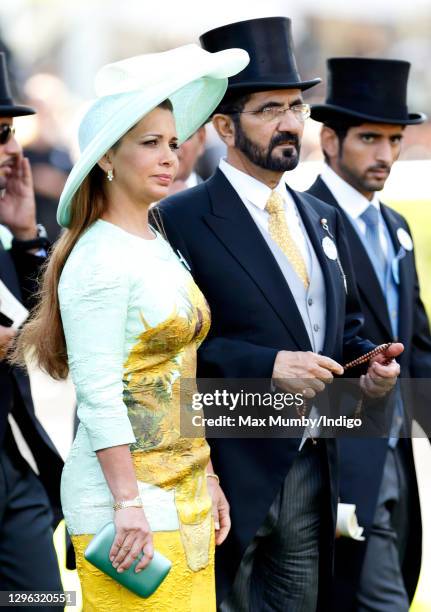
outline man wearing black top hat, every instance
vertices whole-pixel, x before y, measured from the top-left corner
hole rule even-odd
[[[399,340],[406,348],[400,358],[401,376],[407,378],[431,378],[431,336],[427,318],[420,296],[412,239],[406,220],[391,208],[379,202],[377,192],[381,190],[399,153],[405,126],[423,123],[425,116],[419,113],[409,113],[406,104],[407,83],[410,64],[404,61],[356,58],[333,58],[328,61],[328,90],[326,103],[313,106],[312,117],[322,122],[321,143],[326,163],[322,173],[308,192],[329,204],[343,215],[362,308],[365,318],[365,335],[377,344]],[[359,522],[365,529],[365,542],[358,542],[342,538],[337,541],[335,552],[335,599],[332,609],[342,612],[352,610],[407,611],[414,594],[419,574],[421,555],[421,530],[420,511],[413,458],[407,414],[412,407],[402,389],[396,389],[392,406],[392,426],[389,439],[340,440],[340,496],[342,502],[355,503]]]
[[[282,389],[291,390],[285,379],[306,379],[305,394],[311,398],[344,369],[339,364],[366,352],[375,345],[357,336],[362,323],[349,263],[342,272],[338,264],[338,252],[348,255],[339,213],[312,197],[294,192],[281,180],[284,172],[297,166],[302,130],[310,109],[303,101],[302,92],[320,82],[320,78],[303,82],[298,74],[292,47],[290,20],[281,16],[234,23],[208,32],[201,37],[202,47],[212,52],[232,47],[246,48],[252,60],[246,69],[229,81],[228,91],[212,118],[215,127],[228,149],[227,157],[210,180],[164,201],[159,208],[163,224],[174,249],[181,253],[210,305],[213,325],[198,355],[198,377],[275,379]],[[232,529],[225,543],[217,550],[216,563],[217,593],[221,611],[261,610],[314,612],[317,608],[327,612],[337,494],[335,446],[334,440],[312,440],[308,431],[300,439],[210,439],[213,464],[231,507]],[[385,366],[379,357],[362,381],[370,394],[383,392],[393,384],[398,366],[390,360],[403,348],[399,345],[385,355],[391,363]]]
[[[16,332],[9,317],[0,313],[0,591],[62,590],[58,565],[52,538],[53,529],[61,517],[59,486],[63,463],[57,451],[35,415],[27,371],[8,364],[6,354]],[[14,236],[11,248],[7,251],[0,242],[0,297],[7,291],[27,308],[31,308],[36,290],[37,274],[46,257],[47,242],[35,220],[35,205],[30,166],[14,136],[13,117],[34,114],[31,108],[14,104],[10,94],[4,53],[0,53],[0,223],[8,227]],[[19,452],[8,421],[9,414],[13,416],[34,457],[39,473],[38,478]]]

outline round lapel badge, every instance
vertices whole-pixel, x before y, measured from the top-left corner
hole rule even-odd
[[[332,260],[337,260],[338,255],[337,248],[334,242],[330,237],[327,236],[323,238],[322,242],[322,246],[325,253],[328,258]]]
[[[398,228],[397,231],[397,236],[400,243],[403,248],[409,251],[413,250],[413,242],[411,237],[408,233],[404,228]]]

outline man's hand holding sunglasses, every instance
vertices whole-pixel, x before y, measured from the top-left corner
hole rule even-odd
[[[35,200],[31,170],[28,159],[23,157],[22,150],[14,136],[14,129],[9,119],[0,120],[0,223],[7,226],[17,239],[22,241],[31,240],[37,236]]]

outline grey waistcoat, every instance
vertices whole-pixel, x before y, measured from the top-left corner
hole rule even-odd
[[[262,234],[278,264],[291,291],[302,318],[310,340],[313,352],[322,351],[324,344],[326,325],[326,290],[324,278],[320,264],[307,233],[301,221],[301,225],[306,241],[311,267],[308,271],[310,282],[308,290],[292,267],[287,257],[269,234],[258,226]]]

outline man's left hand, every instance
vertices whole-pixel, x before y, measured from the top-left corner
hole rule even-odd
[[[401,354],[404,350],[404,346],[400,343],[392,343],[387,350],[375,356],[370,362],[367,373],[361,377],[360,382],[361,389],[368,397],[377,398],[385,396],[395,385],[400,372],[400,367],[395,358]]]
[[[17,239],[22,240],[31,240],[35,238],[37,234],[36,221],[36,209],[32,177],[29,160],[20,154],[16,158],[14,163],[7,167],[7,183],[6,188],[0,196],[0,223],[7,226]]]

